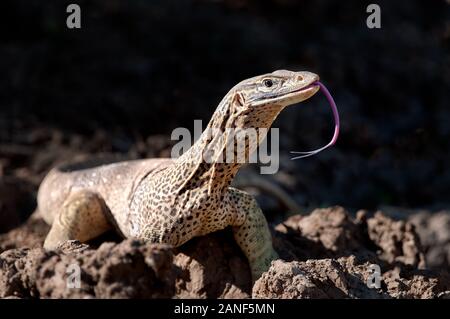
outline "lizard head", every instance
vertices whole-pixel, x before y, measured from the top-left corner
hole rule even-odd
[[[230,91],[229,96],[231,100],[230,107],[231,118],[234,119],[232,126],[242,128],[266,128],[270,127],[278,114],[282,110],[287,106],[301,102],[313,96],[319,89],[318,81],[320,77],[313,73],[304,71],[298,72],[294,72],[286,70],[278,70],[274,72],[254,77],[243,81],[238,84]]]
[[[318,82],[319,78],[316,74],[308,72],[295,72],[284,70],[278,70],[271,73],[250,78],[239,83],[231,89],[223,99],[214,113],[200,141],[200,145],[208,145],[212,155],[210,157],[215,158],[222,153],[226,146],[238,142],[239,138],[226,130],[231,128],[236,132],[247,133],[250,137],[258,129],[258,138],[256,143],[250,143],[245,134],[238,136],[245,141],[245,159],[257,147],[280,112],[287,106],[301,102],[313,96],[320,88]],[[225,132],[224,136],[218,132]]]
[[[277,70],[277,71],[248,79],[241,82],[235,87],[236,93],[241,94],[248,107],[255,107],[267,105],[276,105],[283,107],[303,101],[311,97],[319,90],[319,86],[313,84],[319,80],[319,76],[313,73],[304,71],[298,72],[294,72],[286,70]]]

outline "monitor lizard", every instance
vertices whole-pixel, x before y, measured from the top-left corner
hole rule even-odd
[[[237,143],[231,134],[217,134],[230,129],[269,128],[280,112],[287,106],[301,102],[313,96],[319,89],[317,75],[307,71],[297,72],[278,70],[271,73],[249,78],[235,85],[224,97],[213,114],[207,128],[189,150],[176,159],[164,158],[135,160],[113,163],[83,163],[64,165],[52,169],[43,180],[38,190],[38,206],[44,220],[52,226],[44,242],[45,249],[56,249],[61,242],[74,239],[85,242],[114,227],[125,238],[137,238],[154,243],[166,243],[177,247],[194,237],[204,235],[231,226],[236,241],[248,259],[254,281],[270,267],[271,261],[279,257],[272,246],[271,234],[266,220],[256,201],[250,194],[230,186],[231,182],[243,163],[236,161],[227,162],[217,160],[223,157],[228,145]],[[245,160],[258,145],[247,141],[244,146]],[[207,162],[205,152],[209,157]]]

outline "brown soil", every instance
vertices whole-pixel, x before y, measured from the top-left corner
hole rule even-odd
[[[40,218],[39,213],[34,213],[25,224],[0,236],[0,297],[41,298],[235,298],[437,298],[450,297],[450,277],[446,274],[424,269],[425,261],[420,242],[414,226],[410,222],[396,221],[379,213],[369,218],[361,211],[354,220],[344,209],[338,207],[314,210],[309,216],[295,215],[275,227],[274,236],[275,246],[282,259],[275,261],[269,270],[252,286],[248,265],[242,253],[234,242],[229,229],[195,239],[176,249],[166,245],[147,244],[137,240],[122,240],[113,234],[108,234],[87,245],[72,241],[65,244],[57,251],[47,252],[41,248],[48,227]],[[67,288],[68,271],[73,263],[80,266],[81,272],[81,288]],[[380,288],[369,288],[367,284],[373,263],[380,266],[382,275]]]

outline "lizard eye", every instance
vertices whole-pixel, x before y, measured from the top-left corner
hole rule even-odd
[[[264,81],[263,79],[263,84],[267,87],[269,88],[273,86],[273,81],[269,79],[265,79]]]

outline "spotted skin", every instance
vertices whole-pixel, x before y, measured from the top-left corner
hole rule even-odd
[[[236,241],[248,259],[254,281],[269,268],[271,261],[277,258],[266,219],[254,198],[250,194],[229,186],[243,163],[237,159],[243,156],[246,161],[264,137],[264,133],[256,137],[256,143],[251,143],[251,137],[242,135],[245,147],[239,151],[237,137],[226,130],[231,129],[269,128],[277,116],[286,106],[306,100],[317,92],[318,87],[311,84],[319,79],[314,73],[280,70],[245,80],[233,87],[219,104],[206,129],[195,144],[178,159],[147,159],[114,163],[95,163],[66,166],[53,169],[42,182],[38,195],[38,206],[46,221],[52,226],[44,244],[45,249],[54,249],[62,242],[69,239],[84,241],[94,238],[113,227],[126,238],[141,238],[154,243],[167,243],[177,247],[197,236],[201,236],[231,226]]]

